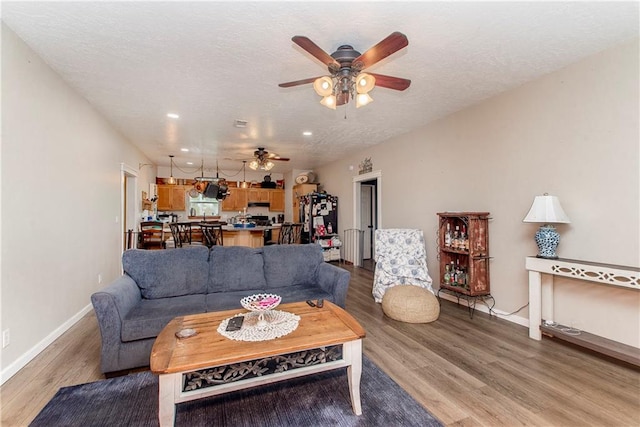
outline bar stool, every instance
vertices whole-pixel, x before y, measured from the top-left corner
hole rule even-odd
[[[280,233],[277,241],[270,241],[266,243],[267,245],[280,244],[295,244],[300,243],[302,229],[303,223],[283,223],[280,229]]]
[[[200,223],[200,225],[207,247],[211,248],[213,246],[223,246],[223,238],[222,225],[218,224],[206,223]]]
[[[175,245],[175,247],[183,247],[184,243],[190,245],[192,242],[192,231],[190,222],[173,222],[169,224]]]

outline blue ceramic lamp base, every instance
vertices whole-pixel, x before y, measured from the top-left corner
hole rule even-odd
[[[552,224],[545,224],[539,228],[535,235],[535,239],[539,252],[537,256],[538,258],[553,259],[558,259],[556,252],[556,250],[560,240],[560,235]]]

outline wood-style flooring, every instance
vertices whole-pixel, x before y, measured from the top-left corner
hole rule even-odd
[[[410,324],[394,321],[384,316],[379,304],[374,303],[371,293],[373,272],[346,266],[353,273],[347,300],[347,310],[359,320],[368,333],[364,341],[364,353],[447,426],[640,426],[640,372],[632,368],[550,339],[535,341],[528,338],[528,330],[522,326],[478,312],[470,319],[466,308],[444,300],[438,321],[428,324]],[[0,388],[1,426],[27,426],[59,388],[104,379],[99,370],[100,336],[95,316],[91,313],[82,319]]]

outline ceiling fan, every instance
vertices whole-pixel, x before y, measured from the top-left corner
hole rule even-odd
[[[362,71],[403,48],[409,44],[406,36],[399,32],[394,32],[362,54],[354,49],[351,45],[341,45],[335,52],[330,55],[323,50],[307,37],[301,36],[293,36],[292,41],[308,52],[327,66],[330,76],[321,76],[279,84],[279,86],[285,88],[312,83],[316,92],[323,97],[321,104],[332,109],[349,102],[350,98],[356,98],[356,108],[367,104],[373,100],[368,93],[376,86],[402,91],[410,86],[411,81],[403,78],[371,73],[363,73]]]
[[[248,165],[251,169],[256,170],[271,170],[275,165],[272,160],[279,161],[288,161],[291,159],[282,157],[274,153],[270,153],[266,151],[264,147],[259,147],[254,153],[254,159],[250,161]]]

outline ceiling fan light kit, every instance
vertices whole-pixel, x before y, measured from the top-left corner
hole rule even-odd
[[[249,162],[249,167],[253,170],[259,170],[257,169],[268,171],[272,169],[275,165],[272,160],[283,161],[289,161],[289,158],[284,158],[274,153],[270,153],[263,148],[264,147],[259,147],[254,153],[254,159]]]
[[[408,45],[408,38],[400,32],[395,32],[362,54],[349,45],[341,45],[331,56],[306,37],[302,36],[294,36],[291,40],[326,65],[330,75],[279,84],[285,88],[309,83],[313,83],[313,88],[318,95],[323,97],[320,103],[327,108],[334,109],[339,105],[347,104],[350,99],[355,99],[357,108],[367,105],[373,101],[369,93],[376,85],[387,88],[402,91],[410,86],[411,80],[401,78],[370,73],[363,73],[362,71]]]

